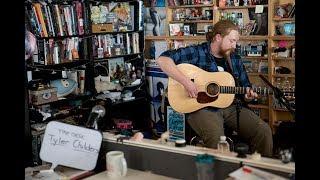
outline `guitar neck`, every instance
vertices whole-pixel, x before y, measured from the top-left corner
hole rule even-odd
[[[220,93],[227,94],[246,94],[246,87],[241,87],[225,86],[220,86]],[[265,87],[252,87],[251,89],[258,94],[262,95],[266,95],[273,94],[273,91]]]

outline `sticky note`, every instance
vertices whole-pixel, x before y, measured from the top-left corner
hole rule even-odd
[[[262,13],[263,12],[264,6],[262,5],[256,5],[255,12],[256,13]]]

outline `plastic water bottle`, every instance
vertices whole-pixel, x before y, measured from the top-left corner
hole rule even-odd
[[[218,144],[218,151],[222,153],[230,152],[230,146],[228,142],[226,140],[226,136],[220,136],[220,140]]]

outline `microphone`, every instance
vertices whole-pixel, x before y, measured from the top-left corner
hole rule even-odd
[[[105,108],[101,105],[95,105],[92,109],[88,118],[86,125],[86,127],[97,129],[98,129],[98,121],[104,117],[106,112]]]

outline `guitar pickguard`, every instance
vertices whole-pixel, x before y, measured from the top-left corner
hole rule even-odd
[[[202,104],[209,103],[214,101],[219,97],[217,96],[212,97],[208,96],[206,92],[198,92],[197,101],[197,102]]]

